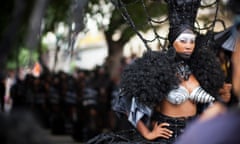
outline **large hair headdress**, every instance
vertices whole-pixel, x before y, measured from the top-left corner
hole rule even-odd
[[[216,0],[211,3],[199,0],[163,0],[147,0],[111,0],[116,7],[120,12],[120,13],[136,34],[143,41],[145,45],[148,50],[150,49],[152,43],[157,41],[159,44],[159,49],[166,50],[168,46],[168,40],[171,44],[176,36],[176,31],[181,31],[181,28],[185,29],[184,27],[194,30],[200,33],[203,31],[213,31],[216,22],[218,21],[223,22],[217,18],[219,2],[219,0]],[[201,27],[196,19],[198,8],[200,7],[204,9],[212,7],[216,7],[215,15],[213,19],[209,18],[208,23],[206,23]],[[164,17],[164,14],[157,18],[156,15],[151,15],[149,7],[150,5],[154,5],[159,7],[158,13],[165,10],[164,6],[166,6],[168,13],[167,17]],[[138,7],[138,5],[143,12],[144,10],[144,14],[140,16],[146,20],[142,23],[135,19],[137,13],[131,13],[133,8]],[[167,23],[165,22],[169,22],[169,31],[168,35],[162,34],[164,33],[159,33],[158,28]],[[141,27],[149,27],[153,37],[150,38],[140,32]],[[204,39],[205,46],[208,42],[208,40],[213,39],[208,37],[206,41]],[[225,29],[225,25],[223,23],[224,27]]]
[[[166,0],[166,1],[168,4],[168,9],[169,27],[169,31],[168,38],[170,43],[172,44],[173,42],[177,37],[180,33],[187,29],[194,31],[194,25],[198,9],[200,6],[200,1],[202,0]]]

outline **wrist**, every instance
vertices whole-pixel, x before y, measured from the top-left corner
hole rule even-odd
[[[144,138],[148,140],[152,140],[156,139],[156,138],[153,133],[154,132],[148,132],[148,133],[144,135]]]

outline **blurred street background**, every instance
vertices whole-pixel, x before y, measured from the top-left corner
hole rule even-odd
[[[147,18],[141,0],[134,0],[124,1],[133,20],[139,23],[132,29],[116,7],[118,0],[25,0],[8,0],[2,2],[1,6],[0,29],[0,52],[1,113],[6,113],[10,114],[15,111],[22,110],[30,112],[44,131],[55,144],[74,144],[83,143],[102,132],[115,131],[131,127],[126,120],[120,120],[112,110],[115,98],[118,94],[118,89],[122,71],[126,65],[131,64],[135,58],[140,57],[146,49],[145,45],[135,32],[135,28],[147,38],[152,39],[153,32],[149,27],[145,26]],[[213,32],[220,31],[229,27],[232,21],[228,13],[224,12],[227,0],[202,0],[203,7],[199,11],[198,16],[199,26],[205,26],[215,18],[224,19],[224,25],[221,21],[216,23]],[[158,20],[166,19],[167,9],[164,0],[151,1],[149,0],[143,0],[150,16]],[[163,39],[149,44],[152,50],[162,50],[167,44],[167,40]],[[161,36],[166,38],[168,31],[168,22],[155,27],[155,29]],[[220,7],[215,7],[218,1]],[[207,31],[201,30],[201,34]]]

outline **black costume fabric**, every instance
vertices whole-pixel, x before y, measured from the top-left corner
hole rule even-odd
[[[127,67],[123,72],[121,82],[121,87],[125,97],[130,97],[135,96],[140,102],[150,107],[153,107],[161,101],[168,94],[171,89],[177,88],[180,83],[179,79],[175,76],[176,72],[176,63],[175,56],[170,56],[171,52],[170,53],[170,49],[167,53],[150,51],[146,52],[143,57],[138,59],[132,64]],[[196,47],[195,51],[191,57],[188,61],[188,63],[193,74],[199,82],[202,87],[209,93],[213,96],[218,99],[218,91],[223,85],[224,79],[224,75],[222,71],[219,63],[216,58],[215,54],[207,49],[202,48],[202,49]]]
[[[239,32],[238,31],[240,27],[240,18],[239,21],[234,25],[223,31],[219,32],[214,35],[214,39],[217,46],[219,46],[225,50],[232,52],[235,50],[235,45],[239,35]]]
[[[240,14],[240,8],[239,10],[240,1],[238,0],[229,0],[228,5],[228,7],[230,10],[231,11],[235,14]]]
[[[168,9],[169,25],[170,25],[168,37],[170,43],[171,45],[180,33],[187,29],[194,31],[194,25],[197,13],[197,11],[200,6],[200,4],[201,0],[164,0],[166,1],[168,5]]]
[[[187,126],[187,125],[191,124],[191,122],[195,120],[196,117],[181,117],[173,118],[162,114],[158,112],[154,112],[156,113],[153,113],[152,120],[157,122],[159,123],[163,123],[165,122],[170,124],[171,125],[166,128],[171,129],[169,130],[173,131],[173,136],[171,138],[167,139],[159,138],[155,140],[161,144],[171,144],[175,142],[176,138],[178,138],[184,131]]]
[[[174,143],[175,139],[184,132],[185,127],[186,129],[187,124],[190,124],[195,118],[196,117],[180,118],[182,117],[176,118],[174,118],[163,115],[158,113],[154,113],[152,119],[160,123],[165,122],[166,122],[170,124],[169,130],[170,128],[174,133],[173,137],[169,139],[163,139],[159,138],[153,141],[146,140],[146,139],[142,137],[140,133],[135,129],[123,130],[123,131],[107,133],[104,133],[97,136],[87,142],[89,144],[160,144],[170,144]]]

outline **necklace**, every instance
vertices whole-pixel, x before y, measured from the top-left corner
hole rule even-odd
[[[189,66],[183,61],[181,61],[177,63],[177,74],[181,79],[188,80],[190,75],[192,74],[192,73]]]

